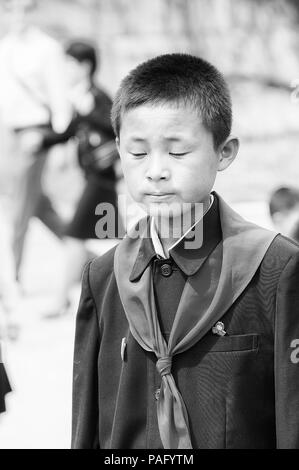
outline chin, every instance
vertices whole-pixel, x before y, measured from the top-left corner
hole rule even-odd
[[[146,211],[150,216],[167,220],[173,219],[181,217],[184,211],[183,210],[182,205],[177,203],[173,204],[170,204],[165,203],[161,204],[154,204],[146,205]]]

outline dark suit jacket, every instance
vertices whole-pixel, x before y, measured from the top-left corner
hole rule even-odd
[[[228,335],[221,337],[208,333],[190,349],[174,357],[172,373],[188,410],[193,448],[299,448],[299,369],[294,342],[299,336],[299,246],[279,234],[272,243],[250,283],[228,311],[224,312],[222,319]],[[158,433],[155,396],[161,380],[155,369],[156,358],[154,354],[143,350],[130,334],[128,324],[118,293],[113,268],[114,249],[88,265],[84,273],[81,299],[77,319],[74,366],[73,411],[72,448],[162,448]],[[125,360],[121,359],[121,342],[124,337],[128,339]]]

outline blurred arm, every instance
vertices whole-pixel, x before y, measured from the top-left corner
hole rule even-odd
[[[41,144],[42,149],[48,149],[53,146],[57,144],[65,143],[66,142],[71,138],[75,136],[76,134],[78,123],[78,118],[74,117],[65,131],[61,133],[56,132],[52,129],[47,130],[44,134],[42,140],[42,146]]]

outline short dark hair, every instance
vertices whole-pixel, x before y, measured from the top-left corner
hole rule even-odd
[[[295,207],[299,204],[299,191],[296,189],[288,187],[280,187],[273,192],[270,198],[269,205],[269,210],[272,217],[275,213],[282,212],[287,212]]]
[[[214,142],[216,148],[225,141],[230,134],[232,123],[232,109],[229,89],[221,73],[213,66],[203,59],[187,54],[173,53],[158,56],[139,65],[123,79],[114,100],[112,111],[112,123],[116,136],[119,136],[122,115],[127,111],[144,104],[172,103],[190,105],[198,111],[206,129],[212,133]]]
[[[78,61],[83,62],[88,61],[91,65],[91,77],[93,77],[98,66],[98,61],[96,48],[91,44],[86,42],[80,41],[73,41],[67,45],[65,50],[66,54],[72,57]]]

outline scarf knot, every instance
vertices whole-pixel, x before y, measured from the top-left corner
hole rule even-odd
[[[172,362],[172,357],[168,356],[163,357],[159,358],[156,364],[156,367],[161,376],[163,377],[163,376],[171,374]]]

